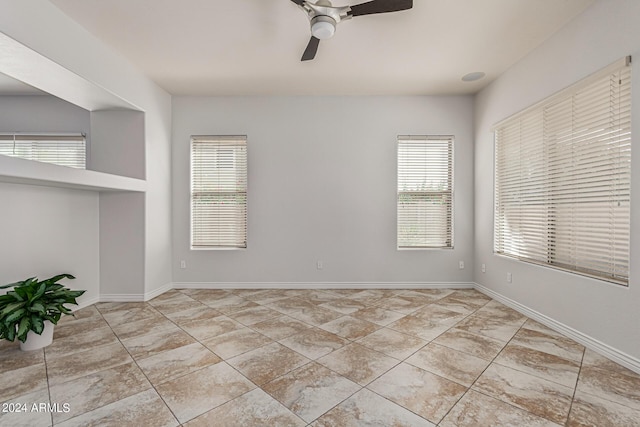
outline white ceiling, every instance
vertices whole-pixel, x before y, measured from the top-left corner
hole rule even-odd
[[[119,51],[168,92],[177,95],[304,95],[467,94],[477,92],[589,6],[594,0],[415,0],[413,10],[386,14],[356,17],[340,24],[334,37],[321,43],[315,60],[302,63],[300,58],[309,39],[309,23],[303,11],[288,0],[49,0],[99,38]],[[488,75],[481,81],[466,83],[460,80],[464,74],[481,70]],[[349,0],[334,0],[334,6],[347,6]]]

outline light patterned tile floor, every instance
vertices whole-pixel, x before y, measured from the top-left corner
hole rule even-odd
[[[100,303],[76,312],[76,318],[66,317],[55,327],[54,344],[43,350],[21,353],[16,343],[0,342],[0,426],[243,426],[338,426],[598,426],[640,426],[640,376],[476,291],[447,289],[419,290],[342,289],[336,290],[225,290],[172,290],[146,303]]]

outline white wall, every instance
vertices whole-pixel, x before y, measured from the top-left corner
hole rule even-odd
[[[170,177],[171,97],[156,85],[119,54],[89,33],[83,28],[64,14],[47,0],[0,0],[0,31],[8,36],[50,59],[77,75],[136,106],[145,113],[145,165],[143,173],[147,181],[147,192],[144,196],[144,202],[138,210],[142,217],[144,230],[143,235],[144,265],[136,267],[129,276],[138,278],[137,283],[131,283],[126,292],[133,295],[152,294],[171,282],[171,210]],[[102,293],[113,293],[121,290],[102,289]]]
[[[92,140],[92,157],[89,169],[97,171],[141,179],[145,179],[145,156],[144,113],[139,111],[125,110],[100,110],[90,112]]]
[[[65,280],[61,282],[73,289],[84,289],[88,291],[79,299],[80,305],[84,302],[96,302],[99,294],[99,274],[98,195],[93,192],[24,185],[0,183],[0,280],[0,284],[8,284],[34,276],[42,280],[61,273],[69,273],[75,276],[77,280]]]
[[[494,255],[492,251],[493,237],[493,135],[490,129],[495,123],[511,115],[627,55],[632,54],[636,63],[640,62],[640,3],[636,0],[600,0],[513,67],[477,96],[475,106],[475,281],[500,294],[551,318],[635,359],[640,358],[640,265],[636,262],[640,249],[640,194],[635,191],[640,188],[640,105],[640,64],[635,65],[633,84],[633,131],[632,190],[631,280],[628,288],[548,268],[540,267]],[[513,284],[506,283],[506,272],[513,273]],[[486,263],[487,271],[483,274],[480,270],[481,263]]]
[[[53,96],[45,95],[30,95],[28,96],[0,96],[0,132],[36,132],[85,133],[89,140],[91,132],[90,113],[86,110]]]
[[[100,280],[103,297],[109,299],[127,298],[133,294],[137,299],[145,292],[141,284],[145,283],[145,195],[140,193],[114,193],[106,192],[100,194]],[[93,143],[91,169],[108,173],[142,179],[145,179],[145,116],[143,112],[127,110],[100,110],[90,112],[92,137]]]
[[[102,192],[100,196],[99,226],[100,232],[100,277],[101,293],[105,299],[131,299],[139,298],[145,292],[141,285],[144,281],[145,266],[144,223],[144,195],[139,193],[113,192]]]
[[[420,97],[242,97],[220,98],[173,97],[173,242],[174,282],[287,282],[292,283],[469,282],[472,276],[473,248],[473,192],[472,97]],[[189,249],[189,136],[200,134],[248,134],[248,248],[244,250],[193,251]],[[396,246],[396,139],[399,134],[455,134],[455,250],[417,250],[397,251]],[[466,270],[458,270],[458,260],[465,260]],[[324,270],[316,269],[317,260],[324,261]],[[179,269],[180,260],[186,260],[187,269]]]
[[[144,215],[145,227],[144,231],[145,245],[145,270],[144,274],[145,282],[144,295],[152,295],[167,289],[172,281],[172,233],[171,158],[171,99],[167,94],[156,87],[143,101],[146,107],[145,120],[145,148],[147,192],[145,194]]]
[[[97,300],[99,292],[99,243],[97,219],[99,202],[97,194],[92,192],[45,188],[36,186],[0,183],[0,279],[0,283],[5,284],[35,276],[44,279],[60,273],[70,273],[77,277],[75,281],[63,281],[70,288],[88,290],[80,299],[80,303]],[[84,132],[90,140],[90,123],[88,111],[52,96],[0,96],[0,132]]]

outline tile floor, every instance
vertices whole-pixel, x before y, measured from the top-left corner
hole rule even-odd
[[[0,342],[0,426],[242,426],[475,426],[640,426],[640,376],[606,359],[542,325],[473,290],[342,290],[172,290],[146,303],[102,303],[77,311],[77,318],[67,317],[56,327],[54,343],[44,350],[26,353],[18,350],[16,343]]]

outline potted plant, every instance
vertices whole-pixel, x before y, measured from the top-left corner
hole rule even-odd
[[[71,310],[65,307],[64,304],[77,304],[76,298],[83,294],[84,290],[71,290],[56,282],[64,278],[75,279],[71,274],[61,274],[39,282],[35,276],[25,280],[0,287],[0,289],[14,288],[5,294],[0,296],[0,339],[6,339],[10,341],[19,340],[21,349],[25,351],[39,349],[51,344],[53,337],[53,325],[57,324],[62,314],[72,314]]]

